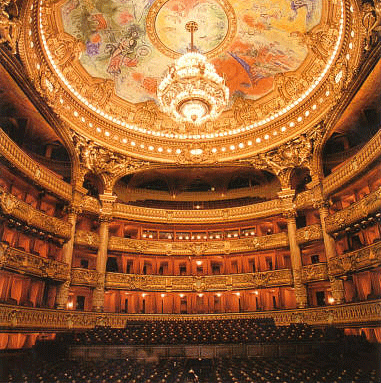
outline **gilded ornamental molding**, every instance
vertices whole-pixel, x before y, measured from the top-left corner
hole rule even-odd
[[[297,230],[296,233],[296,239],[298,244],[301,244],[309,242],[316,240],[319,240],[323,238],[323,234],[321,225],[319,224],[313,224],[315,225],[310,225],[303,228]]]
[[[147,291],[195,291],[199,292],[204,291],[220,291],[242,289],[252,289],[264,287],[271,287],[288,285],[292,285],[292,279],[291,270],[287,269],[253,273],[222,275],[198,276],[172,276],[150,275],[141,275],[114,273],[106,273],[106,288]]]
[[[381,315],[381,299],[356,303],[304,309],[297,309],[259,312],[193,315],[193,314],[182,315],[160,314],[123,314],[88,312],[31,308],[25,307],[0,304],[0,327],[6,330],[28,329],[53,331],[75,329],[89,329],[99,325],[117,328],[124,328],[129,320],[195,320],[220,320],[244,318],[257,319],[269,318],[274,319],[276,326],[289,325],[296,322],[301,322],[316,326],[337,325],[369,325],[369,323],[379,323]]]
[[[345,163],[340,166],[336,171],[324,178],[322,182],[324,195],[328,196],[332,194],[341,187],[363,172],[374,162],[381,157],[381,129],[376,133],[372,138],[360,151]]]
[[[125,253],[159,255],[200,256],[204,255],[229,254],[248,252],[286,247],[289,245],[287,233],[282,232],[275,234],[242,238],[233,240],[193,241],[167,241],[143,239],[133,239],[114,236],[110,236],[108,244],[108,250],[113,251],[117,251]],[[296,234],[298,244],[307,243],[316,240],[322,239],[322,230],[320,224],[314,224],[297,230]],[[75,244],[85,246],[92,248],[98,248],[100,239],[97,233],[81,230],[77,230],[75,236]]]
[[[281,202],[278,198],[273,200],[250,205],[233,208],[202,210],[171,210],[146,208],[118,203],[115,203],[113,207],[113,216],[116,218],[121,218],[139,221],[161,222],[165,223],[200,224],[222,222],[232,222],[242,220],[273,216],[282,213]]]
[[[65,240],[69,240],[71,233],[71,225],[63,220],[47,215],[29,205],[6,191],[0,186],[0,214],[11,217],[25,225],[29,228],[35,228],[46,233],[48,235],[52,235]]]
[[[100,239],[99,234],[94,232],[87,231],[81,230],[76,230],[75,237],[74,242],[75,240],[75,244],[85,246],[89,248],[97,248],[99,247]]]
[[[287,233],[278,233],[270,235],[257,237],[245,238],[227,241],[219,240],[221,241],[174,241],[146,240],[130,239],[121,237],[111,236],[109,240],[108,249],[114,251],[118,251],[132,253],[136,253],[160,255],[192,255],[197,256],[219,254],[228,254],[246,252],[284,247],[288,245]],[[83,238],[87,235],[83,232],[80,236]],[[90,243],[90,236],[87,242]]]
[[[231,208],[199,211],[165,210],[134,207],[119,203],[114,206],[114,217],[121,218],[144,220],[148,217],[152,218],[157,222],[179,222],[187,216],[190,222],[198,223],[197,219],[191,216],[203,216],[203,221],[210,222],[214,219],[224,219],[228,216],[231,221],[236,220],[264,217],[280,213],[279,200],[270,201],[239,208]],[[0,153],[8,162],[14,165],[29,178],[54,194],[67,201],[72,199],[72,189],[71,185],[63,181],[54,173],[31,158],[25,153],[0,129]],[[381,156],[381,130],[379,130],[373,138],[351,159],[330,175],[323,179],[323,194],[328,196],[362,172]],[[298,210],[313,205],[313,201],[319,200],[320,192],[315,188],[296,195],[295,203]],[[86,195],[82,200],[81,209],[99,215],[100,203],[94,198]],[[212,218],[208,219],[209,214]]]
[[[325,218],[327,232],[330,233],[336,232],[344,229],[352,224],[361,220],[365,218],[369,215],[381,210],[381,185],[378,189],[371,193],[359,201]]]
[[[0,243],[0,269],[3,268],[21,273],[43,278],[47,278],[62,281],[66,280],[69,274],[69,269],[67,264],[51,259],[46,258],[36,255],[14,248],[7,246],[3,243]]]
[[[151,168],[150,162],[138,160],[128,156],[115,152],[100,145],[72,131],[71,134],[76,152],[84,168],[93,173],[100,176],[104,184],[105,190],[113,192],[112,191],[113,186],[117,179],[125,175],[141,170]]]
[[[274,147],[306,131],[317,124],[336,102],[337,97],[352,79],[355,70],[359,66],[366,27],[361,24],[358,2],[350,0],[323,3],[323,17],[320,24],[303,35],[295,35],[308,50],[308,56],[297,70],[275,76],[273,89],[269,94],[257,100],[250,100],[237,97],[230,110],[226,111],[221,118],[204,127],[202,131],[208,133],[200,136],[192,135],[192,142],[181,138],[183,133],[193,127],[178,126],[166,116],[159,112],[153,101],[133,104],[118,97],[113,80],[90,76],[80,64],[80,58],[87,49],[84,43],[65,31],[62,24],[61,3],[49,1],[41,3],[30,0],[24,6],[22,31],[19,43],[19,52],[26,71],[40,93],[61,117],[78,130],[95,140],[116,149],[150,161],[155,159],[161,162],[177,163],[185,158],[188,164],[204,162],[226,161],[251,156],[253,152],[260,152],[270,145]],[[234,145],[234,151],[218,149]],[[232,131],[229,137],[216,133]],[[219,151],[217,157],[213,149],[215,144]],[[238,146],[244,137],[245,146]],[[131,146],[131,140],[137,145]],[[216,132],[212,137],[209,132]],[[147,145],[142,147],[143,140]],[[152,150],[146,151],[152,145]]]
[[[381,264],[381,241],[380,241],[373,244],[355,251],[348,253],[343,254],[334,258],[330,260],[330,273],[333,275],[341,275],[353,272],[380,266]]]
[[[102,276],[103,275],[95,270],[92,270],[80,268],[72,268],[71,273],[71,285],[80,285],[94,287],[99,283]]]
[[[328,280],[328,275],[327,264],[325,263],[319,263],[317,264],[312,264],[303,266],[302,273],[302,279],[304,283],[319,281]]]
[[[63,181],[59,176],[36,161],[29,156],[12,141],[2,129],[0,129],[0,156],[7,160],[11,165],[16,167],[20,171],[27,177],[37,184],[61,198],[67,201],[71,200],[72,194],[72,189],[71,185]]]

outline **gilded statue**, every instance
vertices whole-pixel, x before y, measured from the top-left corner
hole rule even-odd
[[[17,41],[19,31],[20,23],[18,19],[18,8],[15,0],[0,0],[0,44],[8,43],[14,55],[16,53]]]

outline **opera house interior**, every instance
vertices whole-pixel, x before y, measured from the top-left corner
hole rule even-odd
[[[381,0],[0,0],[0,382],[223,382],[380,382],[381,372]]]

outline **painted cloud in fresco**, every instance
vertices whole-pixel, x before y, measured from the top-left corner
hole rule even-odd
[[[116,94],[134,104],[156,98],[156,89],[173,59],[160,52],[149,39],[146,29],[146,17],[154,0],[69,0],[60,8],[65,31],[83,42],[86,48],[79,61],[91,76],[115,80]],[[224,75],[231,94],[256,99],[271,91],[275,74],[297,69],[307,56],[307,47],[302,45],[295,32],[305,32],[319,23],[321,16],[322,0],[231,0],[237,19],[237,32],[230,45],[225,52],[211,59],[220,75]],[[184,29],[185,23],[192,19],[198,22],[200,27],[195,36],[195,44],[201,52],[210,51],[224,40],[228,26],[228,20],[217,0],[168,0],[158,13],[155,26],[157,34],[164,45],[182,54],[189,44],[189,36]]]

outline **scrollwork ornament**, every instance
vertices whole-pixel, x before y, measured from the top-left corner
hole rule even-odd
[[[72,137],[76,152],[83,166],[94,173],[101,176],[105,184],[106,190],[110,190],[114,181],[121,176],[129,174],[143,168],[150,168],[150,162],[137,160],[119,153],[114,152],[72,131]]]
[[[364,47],[366,51],[370,51],[375,44],[380,40],[381,32],[381,0],[373,0],[375,1],[365,2],[363,6],[363,16],[362,23],[365,29],[366,33],[365,43],[365,47]]]
[[[18,38],[20,31],[21,21],[17,18],[19,18],[19,13],[17,5],[16,0],[0,0],[0,44],[8,44],[11,49],[12,54],[17,54],[17,44]]]

